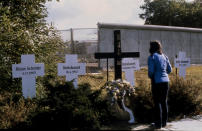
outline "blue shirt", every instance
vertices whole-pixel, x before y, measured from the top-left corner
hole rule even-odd
[[[171,64],[170,63],[168,57],[163,54],[154,53],[154,54],[148,57],[148,74],[149,78],[150,78],[156,82],[154,83],[169,82],[169,78],[168,75],[172,70]]]

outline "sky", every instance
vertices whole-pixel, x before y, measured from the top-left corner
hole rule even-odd
[[[139,7],[144,4],[144,0],[60,0],[60,3],[55,0],[54,0],[51,2],[47,2],[46,6],[48,10],[48,16],[47,21],[50,22],[48,23],[53,22],[55,27],[58,29],[62,30],[72,28],[96,28],[98,22],[113,23],[135,24],[141,25],[145,23],[143,20],[139,18],[139,14],[143,12],[142,11]]]
[[[144,0],[60,0],[60,2],[55,1],[57,0],[52,0],[51,2],[47,2],[46,5],[48,12],[47,22],[50,23],[52,22],[56,29],[61,30],[66,30],[72,28],[97,28],[97,23],[99,22],[112,23],[133,24],[138,25],[143,25],[145,21],[140,18],[139,19],[139,14],[143,13],[143,10],[140,9],[140,6],[144,4]],[[78,33],[80,38],[82,33]],[[68,35],[64,34],[62,34],[66,37]],[[70,37],[69,37],[65,39],[70,39]],[[189,1],[194,1],[192,0],[186,0]],[[88,33],[84,33],[82,34],[86,34]]]

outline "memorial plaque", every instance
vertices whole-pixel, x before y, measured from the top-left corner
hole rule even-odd
[[[125,73],[125,79],[130,82],[131,85],[134,86],[135,86],[135,79],[134,70],[140,70],[139,61],[139,59],[131,58],[126,58],[122,59],[122,71],[126,72]]]
[[[179,55],[180,56],[176,59],[175,60],[175,67],[178,68],[179,68],[179,76],[185,78],[186,74],[186,68],[190,67],[190,58],[186,58],[186,53],[185,52],[181,52],[180,50]]]
[[[65,57],[66,63],[58,63],[58,75],[61,76],[66,76],[66,81],[70,81],[73,80],[74,87],[77,88],[78,86],[77,87],[78,81],[78,76],[80,75],[84,75],[86,72],[86,64],[84,63],[78,63],[77,60],[77,55],[66,55]]]
[[[26,98],[31,98],[36,97],[36,89],[35,82],[36,84],[36,79],[35,77],[39,76],[43,76],[44,74],[44,64],[42,63],[35,63],[35,56],[33,55],[22,55],[21,58],[21,64],[13,64],[12,67],[12,74],[13,78],[22,78],[22,88],[23,96]]]

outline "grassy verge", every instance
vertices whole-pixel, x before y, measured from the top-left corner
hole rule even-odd
[[[36,129],[38,125],[43,125],[44,120],[50,121],[44,124],[48,126],[51,122],[52,127],[58,127],[62,123],[64,128],[66,128],[66,123],[60,121],[66,120],[68,118],[69,123],[67,128],[70,129],[89,129],[93,128],[98,129],[103,124],[109,123],[113,120],[122,120],[127,121],[129,115],[121,109],[118,105],[112,106],[107,102],[108,98],[106,91],[100,89],[104,86],[106,79],[106,72],[102,72],[101,74],[87,74],[84,76],[79,77],[79,84],[81,89],[77,90],[73,89],[72,85],[64,84],[64,78],[59,77],[59,79],[54,77],[48,77],[40,80],[41,82],[37,84],[40,88],[37,87],[37,98],[30,100],[26,100],[23,98],[20,90],[12,92],[13,91],[0,91],[0,129],[17,128],[32,128],[33,125]],[[202,66],[192,66],[187,69],[187,75],[185,80],[182,79],[176,76],[175,69],[173,71],[169,76],[171,81],[170,84],[170,89],[168,101],[169,103],[169,112],[170,120],[178,119],[186,115],[192,115],[201,114],[202,102],[202,80],[201,76],[202,72]],[[137,122],[151,122],[153,118],[152,114],[153,103],[152,101],[150,80],[147,75],[147,68],[142,68],[141,70],[135,72],[136,94],[126,99],[126,105],[130,107],[133,111]],[[109,80],[113,80],[114,76],[113,72],[109,72]],[[76,121],[85,121],[78,125]],[[93,122],[96,127],[92,127],[91,122]],[[63,117],[66,115],[71,117]],[[87,113],[89,117],[85,117]]]

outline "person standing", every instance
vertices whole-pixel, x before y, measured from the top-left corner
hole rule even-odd
[[[160,129],[161,127],[165,127],[167,124],[168,114],[168,110],[167,99],[169,87],[169,79],[168,75],[171,71],[172,73],[172,68],[168,58],[167,56],[163,54],[162,50],[162,46],[160,42],[158,41],[151,41],[150,44],[150,50],[149,48],[150,55],[148,58],[148,75],[151,80],[152,88],[152,95],[154,103],[154,112],[155,120],[154,125],[156,129]]]

